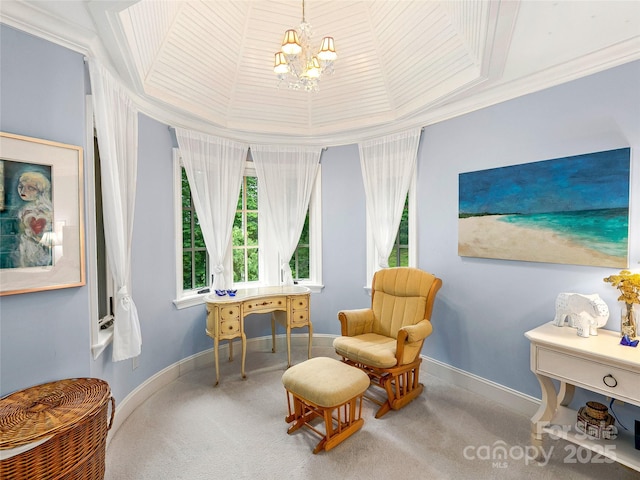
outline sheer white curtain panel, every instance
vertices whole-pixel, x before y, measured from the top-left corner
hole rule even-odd
[[[412,175],[415,170],[421,128],[411,130],[359,143],[360,160],[365,192],[367,216],[378,255],[377,263],[379,268],[388,268],[388,258],[392,250],[399,226]]]
[[[239,143],[232,140],[180,128],[176,128],[176,134],[183,163],[188,179],[195,208],[201,227],[209,257],[209,261],[214,278],[212,289],[229,289],[233,283],[233,272],[225,273],[225,260],[229,254],[234,219],[247,156],[248,144]]]
[[[141,351],[142,339],[137,309],[131,294],[131,250],[136,190],[138,146],[138,112],[130,97],[118,82],[102,64],[92,59],[89,64],[95,124],[100,154],[105,242],[109,264],[116,286],[114,317],[114,331],[112,360],[119,361],[138,356]]]
[[[277,255],[280,261],[278,278],[273,278],[272,274],[265,275],[267,282],[288,285],[294,284],[289,263],[298,243],[304,224],[314,183],[317,175],[322,147],[283,146],[279,145],[250,145],[259,185],[260,212],[266,225],[269,250],[262,255]]]

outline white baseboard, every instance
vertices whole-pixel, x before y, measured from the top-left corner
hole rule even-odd
[[[527,417],[532,417],[540,404],[540,400],[486,379],[428,357],[422,356],[427,372],[448,383],[481,395]],[[167,367],[146,380],[130,393],[116,408],[116,414],[107,438],[107,446],[119,428],[133,411],[161,388],[194,369],[212,365],[214,360],[212,348],[193,355]],[[271,348],[271,336],[247,339],[247,352],[256,351],[263,351]],[[331,348],[335,335],[313,334],[313,346]],[[306,347],[308,340],[307,334],[291,334],[291,345],[297,347]],[[284,334],[276,336],[276,347],[279,352],[286,348],[286,342]],[[220,346],[220,356],[224,358],[229,345],[226,343]]]
[[[214,357],[213,347],[181,360],[169,366],[150,377],[131,392],[116,406],[116,414],[107,437],[107,447],[117,431],[131,413],[157,391],[181,376],[195,369],[211,365],[213,369]],[[256,338],[247,339],[247,352],[269,350],[272,346],[272,336],[265,336]],[[335,335],[313,334],[313,345],[331,347]],[[291,334],[291,347],[307,347],[309,337],[305,334]],[[281,352],[286,350],[286,338],[284,334],[276,335],[276,349]],[[228,342],[220,345],[220,359],[228,355]]]
[[[540,400],[510,388],[462,370],[429,357],[422,356],[424,365],[427,372],[448,383],[483,396],[491,400],[504,406],[510,410],[519,413],[528,417],[532,417],[540,405]]]

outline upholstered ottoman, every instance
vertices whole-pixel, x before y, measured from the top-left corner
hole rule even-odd
[[[304,426],[322,438],[313,451],[314,454],[322,450],[328,451],[359,430],[365,421],[361,418],[363,394],[371,384],[368,375],[359,369],[328,357],[316,357],[291,367],[282,375],[282,381],[287,393],[288,410],[287,423],[294,422],[288,430],[289,435]],[[313,426],[310,422],[319,416],[324,423],[324,433]]]

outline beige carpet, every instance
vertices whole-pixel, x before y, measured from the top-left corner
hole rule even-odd
[[[363,429],[332,450],[313,455],[312,450],[319,439],[304,429],[287,436],[284,418],[287,412],[286,395],[280,379],[286,367],[286,352],[252,352],[247,355],[247,380],[241,380],[239,357],[232,362],[221,361],[221,384],[213,388],[215,373],[213,367],[195,369],[159,391],[133,412],[116,433],[107,451],[105,480],[210,479],[218,478],[247,479],[476,479],[640,479],[639,473],[617,464],[607,464],[585,452],[577,461],[573,445],[562,441],[545,441],[545,451],[552,451],[548,463],[541,465],[527,458],[529,439],[529,419],[492,404],[487,399],[444,383],[426,372],[422,374],[425,393],[401,411],[392,411],[381,419],[374,419],[376,405],[365,400],[363,415],[365,421]],[[313,356],[335,356],[331,349],[314,347]],[[295,348],[293,353],[294,364],[305,359],[305,348]],[[489,458],[505,447],[508,456],[499,461]]]

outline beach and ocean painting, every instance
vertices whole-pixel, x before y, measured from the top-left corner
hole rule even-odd
[[[459,174],[459,219],[458,252],[459,256],[623,268],[628,268],[629,188],[630,182],[630,148],[614,150]]]

